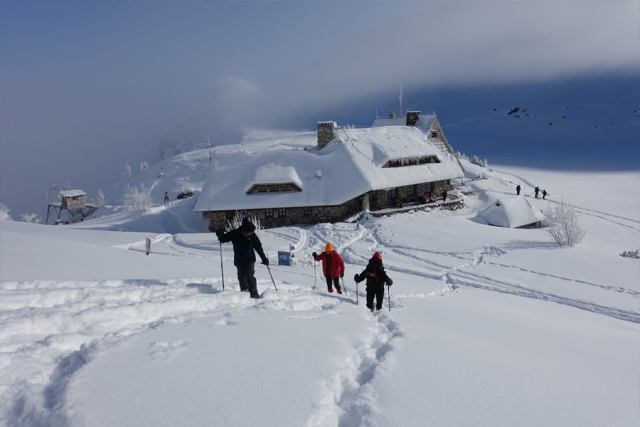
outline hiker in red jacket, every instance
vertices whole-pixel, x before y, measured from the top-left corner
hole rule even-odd
[[[318,255],[315,251],[312,255],[313,255],[315,261],[321,261],[323,270],[325,276],[328,289],[328,292],[333,292],[332,284],[335,287],[338,294],[342,294],[342,290],[339,283],[339,278],[344,276],[345,269],[345,265],[343,260],[339,253],[334,250],[331,243],[327,243],[325,251]]]

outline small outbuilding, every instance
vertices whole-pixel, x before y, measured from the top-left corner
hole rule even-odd
[[[86,203],[85,199],[86,193],[81,190],[63,190],[58,193],[61,203],[61,208],[66,210],[83,209],[86,207]]]
[[[478,217],[482,218],[488,225],[510,228],[540,228],[542,221],[546,218],[541,211],[532,205],[526,197],[522,196],[506,196],[497,200],[489,207],[478,213]]]

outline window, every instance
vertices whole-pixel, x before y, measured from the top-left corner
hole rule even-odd
[[[415,186],[413,185],[411,185],[406,187],[406,193],[407,197],[411,197],[415,195]]]
[[[260,193],[267,192],[267,187],[263,185],[261,185],[256,187],[256,192]]]
[[[306,207],[302,210],[304,210],[304,214],[305,216],[309,216],[312,215],[312,208],[310,207]]]
[[[392,188],[387,191],[387,196],[388,200],[391,200],[396,198],[397,196],[397,188]]]
[[[291,191],[291,185],[284,185],[283,187],[282,185],[281,191]]]
[[[278,216],[281,217],[286,217],[286,209],[282,208],[279,208],[278,211]]]
[[[279,190],[279,186],[275,185],[270,185],[269,188],[269,192],[278,192]]]
[[[227,220],[233,220],[234,216],[235,216],[235,212],[233,211],[226,211],[226,216]]]
[[[268,218],[274,217],[273,216],[273,209],[266,209],[265,212],[265,217]]]
[[[245,210],[240,210],[239,213],[240,217],[243,218],[247,216],[247,211]]]
[[[432,192],[433,190],[433,182],[430,182],[425,184],[425,192],[428,193]]]
[[[438,136],[438,135],[437,131],[432,131],[431,133],[431,137],[433,138],[437,138]]]

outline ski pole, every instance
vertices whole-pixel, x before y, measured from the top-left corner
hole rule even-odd
[[[347,293],[346,287],[344,282],[344,278],[342,277],[341,276],[342,282],[342,286],[344,290],[344,291],[346,297]]]
[[[359,301],[358,296],[359,298],[358,291],[358,283],[356,280],[356,297],[357,305],[359,305]]]
[[[222,278],[222,282],[223,292],[224,290],[224,278],[223,261],[222,243],[221,241],[220,244],[220,252],[221,264]]]
[[[391,311],[391,307],[390,302],[391,304],[390,293],[390,287],[391,286],[387,285],[388,289],[388,295],[389,307],[389,311]]]
[[[277,291],[278,291],[274,280],[270,270],[270,268],[268,264],[266,266],[268,270],[272,280],[274,287],[276,290]]]
[[[314,288],[317,289],[317,279],[316,266],[316,262],[314,258]]]

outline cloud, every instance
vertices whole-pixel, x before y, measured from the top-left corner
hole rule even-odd
[[[566,78],[576,74],[618,73],[637,73],[639,66],[639,3],[630,1],[616,2],[449,2],[426,6],[416,3],[406,2],[407,14],[355,36],[326,51],[318,51],[316,61],[290,73],[272,88],[285,105],[338,103],[377,91],[382,87],[413,86],[427,87],[495,84],[521,82],[529,83]]]

